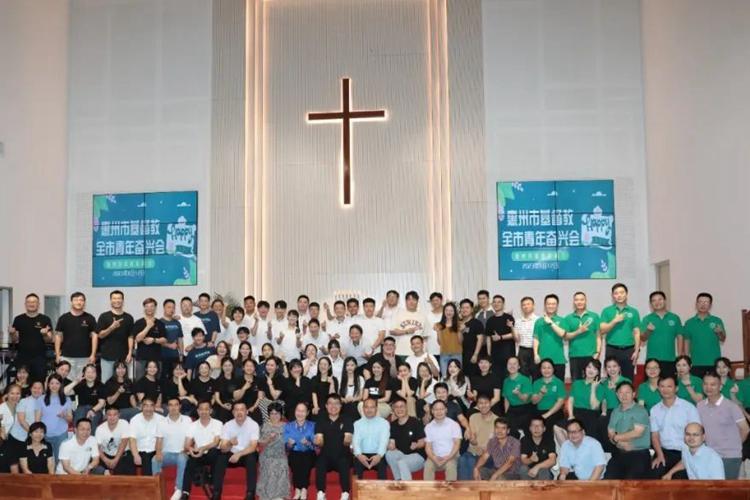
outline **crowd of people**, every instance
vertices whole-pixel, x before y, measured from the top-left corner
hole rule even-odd
[[[137,320],[126,311],[123,291],[110,292],[110,309],[96,318],[86,311],[83,293],[71,294],[71,309],[54,322],[39,311],[39,299],[33,292],[25,298],[25,313],[15,317],[10,330],[17,347],[15,377],[6,388],[0,411],[0,471],[31,474],[136,474],[158,474],[165,466],[177,466],[174,499],[188,498],[195,479],[211,483],[213,498],[221,498],[226,468],[245,468],[247,497],[306,499],[313,470],[318,499],[325,499],[327,473],[337,471],[344,500],[349,496],[352,469],[359,478],[369,470],[380,479],[410,480],[419,470],[425,480],[442,470],[446,480],[559,479],[737,479],[748,452],[750,380],[734,381],[730,361],[720,354],[726,334],[722,320],[710,313],[713,299],[709,293],[697,294],[695,315],[684,322],[666,307],[666,295],[658,290],[650,295],[651,312],[643,316],[629,303],[627,286],[619,283],[612,287],[612,304],[598,314],[588,309],[585,292],[574,293],[571,312],[563,317],[556,294],[546,295],[538,315],[533,297],[522,297],[517,316],[505,312],[505,298],[483,290],[454,304],[435,291],[424,308],[417,293],[389,291],[383,301],[351,299],[321,306],[302,294],[292,310],[283,299],[272,304],[247,295],[242,306],[230,307],[207,294],[162,302],[160,317],[156,299],[143,300],[143,316]],[[636,386],[635,367],[645,348],[645,378]],[[48,346],[54,346],[54,365],[49,366]]]

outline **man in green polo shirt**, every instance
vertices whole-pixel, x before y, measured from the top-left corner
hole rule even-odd
[[[563,327],[564,319],[558,315],[559,297],[554,294],[550,294],[545,297],[544,302],[545,313],[542,317],[538,318],[534,325],[534,329],[533,333],[534,339],[533,347],[534,351],[534,361],[537,366],[537,374],[538,372],[538,366],[542,359],[549,358],[553,361],[555,369],[555,376],[563,380],[565,376],[565,361],[563,342],[566,332]]]
[[[622,283],[617,283],[611,288],[613,303],[602,311],[600,328],[601,334],[606,336],[606,357],[612,357],[616,358],[621,367],[622,375],[632,381],[634,374],[634,366],[639,356],[640,344],[640,316],[638,310],[627,304],[628,296],[628,290],[626,285]]]
[[[599,334],[600,319],[597,314],[587,309],[587,298],[584,292],[579,291],[574,294],[573,299],[574,312],[565,317],[564,324],[566,332],[566,338],[569,342],[569,356],[571,376],[573,380],[584,379],[583,370],[590,359],[599,357],[601,346],[601,338]]]
[[[647,410],[635,402],[635,392],[631,383],[626,381],[620,383],[617,387],[617,396],[620,403],[612,412],[608,426],[608,438],[615,447],[605,473],[605,479],[650,479],[651,468],[650,449],[650,424]]]
[[[726,339],[725,327],[721,319],[710,314],[713,300],[711,293],[703,292],[697,295],[696,302],[696,315],[686,321],[683,329],[684,345],[684,351],[689,354],[692,360],[691,374],[701,378],[705,373],[713,371],[716,360],[721,356],[721,345]]]
[[[661,377],[662,376],[675,374],[675,360],[677,353],[681,353],[683,348],[682,325],[680,318],[674,313],[667,310],[666,294],[661,291],[653,291],[648,298],[653,312],[643,317],[641,325],[641,342],[647,342],[647,350],[646,359],[656,359],[659,363]]]

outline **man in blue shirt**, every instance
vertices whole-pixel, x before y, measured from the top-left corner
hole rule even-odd
[[[174,299],[166,299],[163,303],[163,315],[162,322],[165,328],[165,333],[166,343],[162,345],[161,354],[162,365],[161,374],[164,380],[171,379],[174,365],[180,359],[180,355],[183,351],[183,338],[184,334],[181,323],[174,318],[176,305]]]
[[[206,341],[209,346],[211,346],[221,331],[221,324],[218,316],[210,307],[210,295],[206,293],[201,293],[199,296],[198,303],[199,311],[193,314],[203,322],[206,333]]]
[[[363,479],[364,471],[376,468],[378,479],[386,480],[387,468],[387,463],[384,459],[390,436],[390,427],[387,421],[378,415],[378,405],[377,400],[369,398],[363,402],[364,417],[355,422],[353,437],[354,469],[359,479]]]
[[[559,465],[560,467],[559,480],[573,479],[588,480],[601,480],[607,463],[601,444],[595,439],[586,435],[581,421],[577,419],[572,419],[567,422],[566,428],[569,439],[561,445]]]
[[[720,455],[705,444],[705,432],[703,426],[698,423],[691,423],[686,426],[684,433],[684,437],[685,443],[682,448],[682,460],[669,471],[662,479],[671,479],[674,474],[679,471],[685,470],[689,479],[694,480],[721,480],[725,479],[725,474],[723,461]]]
[[[191,333],[193,340],[193,346],[186,356],[184,366],[188,373],[188,378],[193,379],[193,373],[199,364],[204,361],[216,351],[212,348],[205,344],[205,333],[200,328],[194,328]]]

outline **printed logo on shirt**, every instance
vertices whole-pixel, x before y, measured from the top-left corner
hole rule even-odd
[[[675,326],[675,321],[673,320],[669,320],[668,323],[669,326]]]
[[[709,327],[713,329],[714,328],[716,327],[716,323],[712,322],[710,324],[709,322]]]
[[[633,315],[631,312],[627,312],[626,315],[627,318],[632,319]]]

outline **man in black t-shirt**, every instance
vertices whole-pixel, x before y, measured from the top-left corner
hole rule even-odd
[[[462,344],[462,365],[465,376],[476,375],[479,371],[477,366],[479,355],[486,352],[484,346],[485,342],[484,327],[480,321],[473,316],[474,303],[469,299],[465,299],[460,302],[460,307],[459,311],[461,324],[460,337]]]
[[[325,493],[326,485],[326,475],[328,471],[334,470],[338,472],[342,493],[342,499],[344,494],[348,497],[351,487],[350,470],[352,462],[350,450],[353,434],[353,425],[350,419],[341,415],[342,399],[336,394],[330,394],[326,402],[327,414],[323,415],[315,424],[314,444],[321,449],[316,461],[316,491]]]
[[[515,356],[516,345],[513,333],[513,329],[515,321],[513,317],[504,311],[505,298],[500,295],[494,295],[492,302],[492,307],[494,312],[494,316],[488,318],[485,327],[485,336],[491,341],[491,358],[495,374],[499,376],[499,382],[501,387],[507,375],[507,362],[510,357]]]
[[[137,346],[136,353],[136,365],[135,376],[136,380],[140,379],[144,374],[146,365],[148,361],[156,361],[161,367],[161,346],[167,342],[165,326],[155,315],[157,306],[156,300],[152,298],[148,298],[143,301],[144,313],[144,317],[136,321],[133,326],[132,332]]]
[[[412,473],[420,470],[424,467],[425,457],[424,447],[425,441],[424,426],[414,417],[408,416],[407,405],[404,399],[399,397],[391,404],[396,419],[390,423],[390,439],[385,458],[392,472],[394,480],[412,480]]]
[[[520,476],[522,480],[552,480],[552,475],[550,470],[555,464],[557,459],[555,443],[551,435],[545,436],[545,426],[544,419],[538,416],[534,416],[530,421],[529,427],[530,433],[524,436],[521,440],[521,460],[522,464],[519,471]]]
[[[96,355],[98,343],[98,337],[96,333],[96,319],[90,314],[85,312],[86,296],[81,292],[75,292],[70,296],[71,310],[59,317],[56,327],[56,335],[54,340],[56,363],[64,358],[71,364],[70,378],[74,380],[79,378],[85,365],[89,363],[94,364],[96,360]]]
[[[132,333],[134,321],[133,317],[123,310],[124,298],[123,291],[115,290],[110,293],[110,310],[103,313],[99,316],[97,324],[98,330],[101,371],[101,379],[104,383],[113,375],[114,365],[117,361],[123,361],[129,366],[132,360],[133,344],[133,337]]]
[[[29,293],[25,299],[25,313],[15,317],[9,331],[13,342],[19,344],[15,362],[16,366],[26,365],[33,380],[44,380],[47,372],[46,361],[46,343],[52,341],[52,323],[49,317],[39,312],[40,299],[35,293]]]

